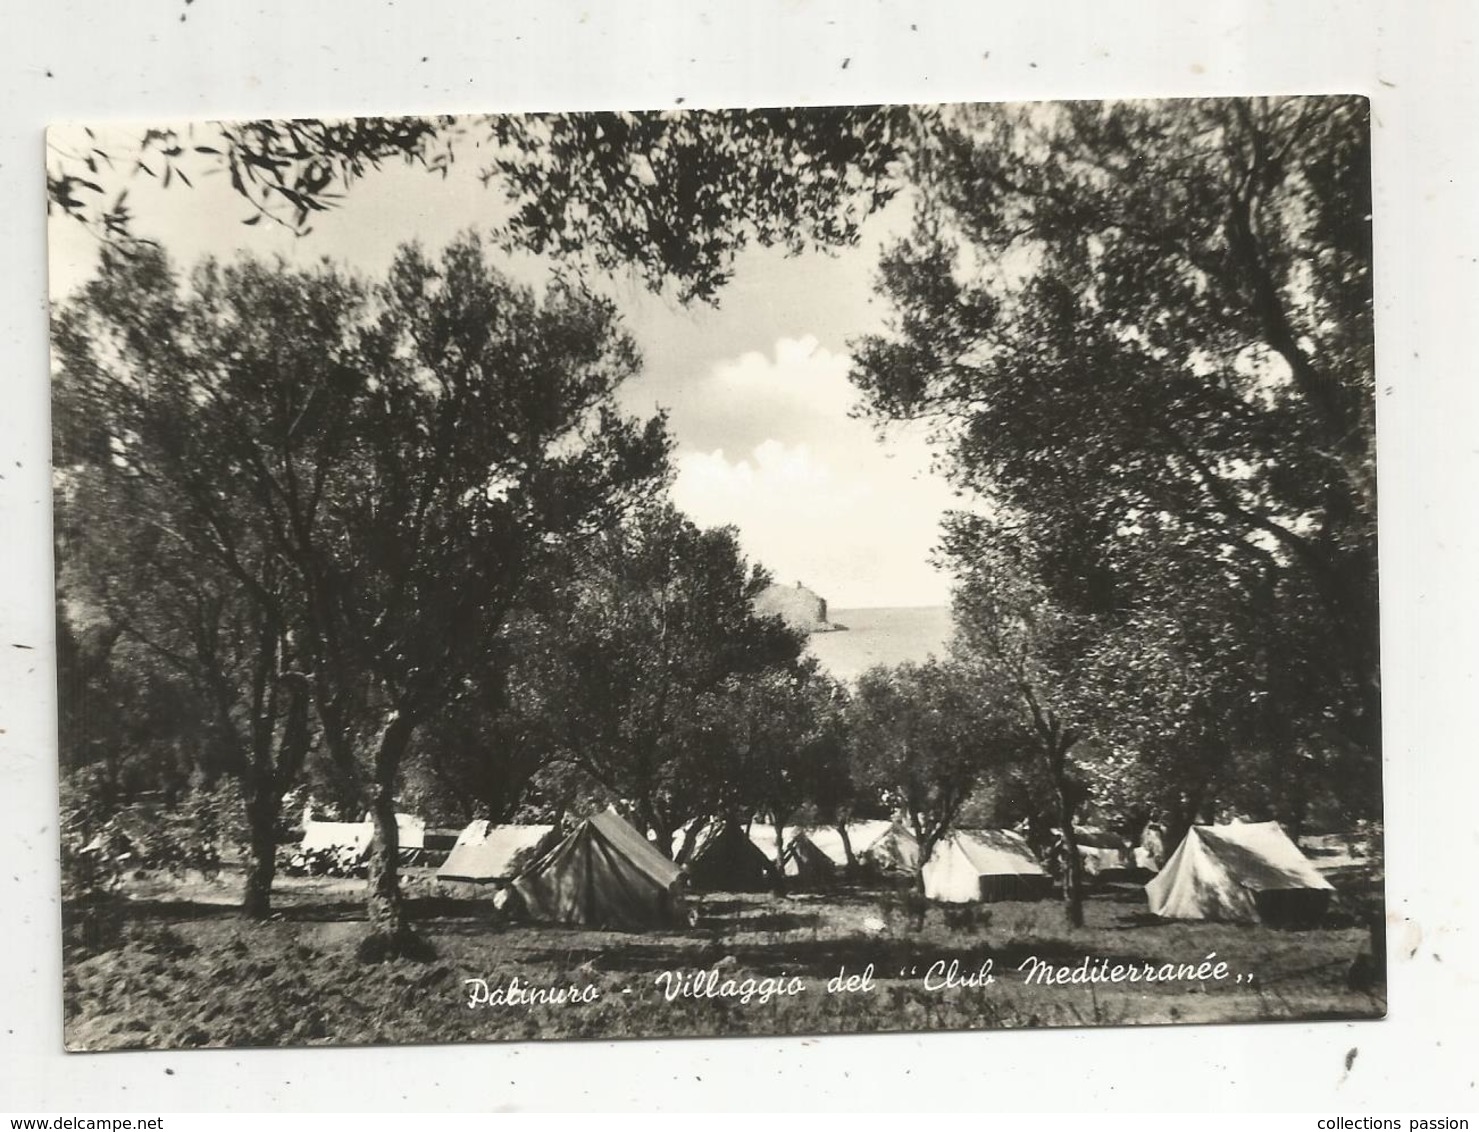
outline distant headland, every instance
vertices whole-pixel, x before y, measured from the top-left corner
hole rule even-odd
[[[809,634],[845,630],[847,626],[829,621],[826,600],[797,581],[794,586],[775,584],[768,587],[755,598],[754,605],[756,613],[762,616],[778,616],[790,627]]]

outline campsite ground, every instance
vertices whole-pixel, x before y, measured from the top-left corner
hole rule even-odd
[[[1105,885],[1087,902],[1085,927],[1069,929],[1056,902],[921,908],[908,893],[880,887],[792,895],[710,893],[696,898],[697,924],[687,931],[634,934],[504,922],[487,897],[413,872],[406,883],[414,916],[438,951],[434,961],[361,964],[354,951],[364,929],[359,881],[283,878],[275,895],[278,918],[258,925],[238,918],[236,880],[142,881],[108,904],[68,911],[64,1036],[69,1049],[369,1043],[596,1037],[601,1038],[1247,1021],[1376,1017],[1385,1011],[1383,996],[1347,989],[1346,974],[1367,933],[1338,912],[1327,927],[1301,931],[1204,923],[1164,923],[1149,916],[1138,885]],[[1200,964],[1212,953],[1229,967],[1224,979],[1030,986],[1021,967],[1032,957],[1053,964]],[[803,989],[798,994],[742,1002],[736,997],[664,999],[662,973],[713,969],[720,980],[795,976]],[[595,986],[598,997],[587,1003],[469,1007],[469,980],[482,979],[495,990],[515,977],[523,988]],[[976,974],[989,959],[993,981],[985,986],[938,987],[952,959],[960,976]],[[858,976],[872,964],[871,990],[829,993],[826,984],[840,972]],[[1346,909],[1370,881],[1345,881]]]

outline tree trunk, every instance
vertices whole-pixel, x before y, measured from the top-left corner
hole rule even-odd
[[[784,828],[780,822],[776,821],[774,827],[775,831],[776,851],[775,890],[778,894],[784,894],[786,890]]]
[[[311,742],[309,722],[309,690],[307,681],[300,674],[290,673],[283,678],[290,697],[281,738],[274,760],[270,746],[257,751],[256,771],[242,779],[249,833],[250,850],[242,908],[247,917],[259,920],[269,918],[271,911],[271,891],[275,876],[277,844],[276,835],[283,788],[297,782]]]
[[[242,908],[244,915],[255,920],[266,920],[271,914],[271,891],[275,875],[276,859],[276,828],[280,801],[271,775],[257,775],[255,781],[246,784],[247,793],[245,808],[249,831],[250,857],[248,862]]]
[[[924,867],[932,857],[944,833],[941,829],[931,836],[927,836],[919,824],[911,823],[910,829],[919,847],[918,868],[913,872],[912,887],[921,901],[926,900],[926,891],[924,875]]]
[[[919,867],[913,873],[905,903],[910,929],[917,932],[924,929],[929,905],[924,874],[924,866],[931,859],[945,831],[939,828],[932,836],[926,836],[920,824],[911,823],[911,829],[919,846]]]
[[[1191,828],[1195,824],[1206,802],[1208,784],[1202,781],[1191,791],[1183,795],[1179,803],[1168,811],[1166,820],[1163,825],[1164,848],[1165,860],[1158,862],[1163,866],[1179,847]]]
[[[858,862],[851,843],[846,822],[839,821],[835,827],[839,833],[844,850],[846,866],[849,873],[855,873],[858,868]]]
[[[675,830],[668,822],[664,821],[653,812],[652,816],[647,819],[655,837],[654,846],[665,856],[672,860],[674,855],[673,844]]]
[[[375,835],[369,863],[368,919],[372,933],[392,937],[400,936],[406,929],[403,898],[399,886],[399,840],[393,795],[377,786],[372,801],[371,812]]]
[[[395,712],[382,730],[375,755],[375,778],[371,801],[371,814],[375,834],[368,871],[367,916],[369,927],[368,947],[361,949],[366,958],[384,958],[408,954],[412,936],[399,883],[399,843],[394,788],[402,756],[409,742],[414,725],[401,714]]]
[[[1067,751],[1051,752],[1054,787],[1058,804],[1058,812],[1063,850],[1063,867],[1062,886],[1065,914],[1069,924],[1074,927],[1080,927],[1084,924],[1082,878],[1082,866],[1073,821],[1073,805],[1067,773]]]
[[[691,860],[697,835],[703,824],[703,819],[696,819],[684,827],[682,841],[678,851],[674,857],[675,864],[685,865]]]

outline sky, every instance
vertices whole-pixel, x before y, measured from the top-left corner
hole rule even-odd
[[[850,341],[885,329],[886,307],[870,290],[878,252],[907,225],[908,204],[900,200],[867,222],[858,247],[793,257],[769,248],[743,253],[717,307],[681,305],[622,277],[605,282],[644,358],[643,370],[621,389],[620,402],[633,415],[665,409],[675,441],[673,501],[702,526],[733,525],[747,555],[785,583],[802,582],[838,609],[938,605],[948,601],[949,578],[929,563],[944,510],[961,504],[944,478],[931,471],[933,451],[923,425],[893,425],[882,431],[853,415],[860,398],[848,379]],[[480,184],[475,161],[464,161],[445,179],[399,164],[374,172],[354,187],[339,208],[315,218],[314,231],[302,237],[268,224],[243,226],[250,212],[221,176],[192,178],[193,188],[176,183],[167,191],[144,176],[117,173],[103,184],[110,191],[127,186],[137,234],[158,239],[181,266],[208,255],[226,259],[241,251],[307,264],[327,256],[371,277],[384,273],[399,245],[415,239],[434,252],[465,230],[491,227],[503,216],[499,193]],[[98,239],[71,218],[57,215],[49,222],[52,299],[63,299],[96,270]],[[531,256],[508,258],[492,251],[495,264],[536,287],[547,275],[547,265]],[[120,170],[139,127],[93,128]],[[86,149],[87,139],[79,127],[54,127],[47,139],[52,150]]]

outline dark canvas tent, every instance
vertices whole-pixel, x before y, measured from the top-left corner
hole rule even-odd
[[[1277,923],[1316,921],[1326,909],[1334,889],[1274,821],[1193,827],[1158,875],[1145,886],[1151,913],[1165,918]]]
[[[682,871],[612,809],[590,817],[514,881],[512,887],[534,920],[633,930],[686,926]]]
[[[496,825],[487,821],[474,821],[462,831],[447,858],[437,873],[437,880],[486,884],[506,884],[551,848],[557,838],[553,825]]]
[[[684,865],[692,887],[703,890],[743,892],[760,891],[770,888],[774,882],[772,861],[750,838],[739,824],[731,822],[712,823],[700,831],[695,840],[695,846]],[[674,841],[681,841],[680,834]]]

